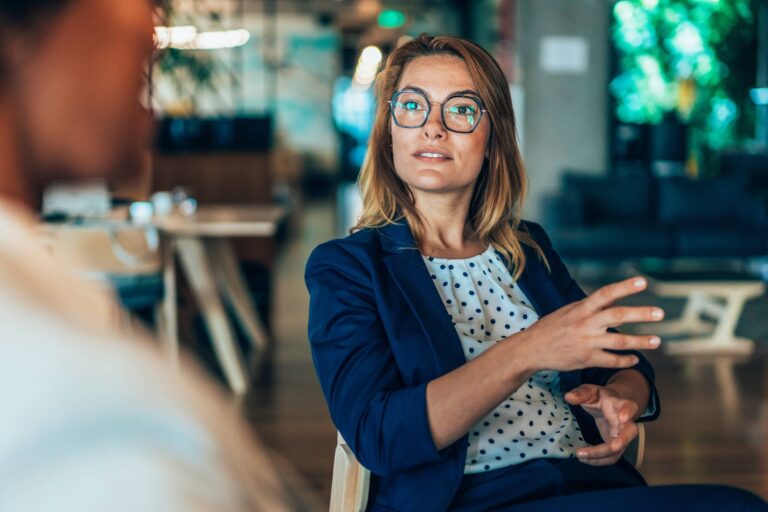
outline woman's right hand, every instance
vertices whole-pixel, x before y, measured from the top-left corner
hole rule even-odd
[[[664,311],[656,307],[613,306],[617,300],[646,290],[647,280],[641,277],[634,277],[623,281],[604,286],[582,300],[569,304],[541,318],[526,330],[514,335],[510,341],[520,343],[533,371],[548,370],[567,371],[592,367],[609,368],[628,368],[638,363],[637,356],[610,353],[605,350],[646,350],[658,348],[661,339],[652,335],[631,335],[611,332],[607,330],[627,323],[644,322],[656,322],[664,319]]]

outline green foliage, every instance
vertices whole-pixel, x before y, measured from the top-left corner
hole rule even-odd
[[[154,72],[160,76],[167,77],[174,85],[179,96],[194,95],[198,89],[213,89],[216,70],[216,64],[212,56],[204,51],[169,48],[158,49],[154,64]],[[156,0],[160,20],[162,25],[173,26],[175,17],[174,0]]]
[[[163,75],[171,78],[180,91],[184,91],[184,84],[192,84],[198,87],[212,87],[215,71],[215,66],[212,57],[203,51],[183,50],[172,48],[163,49],[161,55],[156,64],[156,71]]]
[[[754,108],[749,100],[748,89],[754,85],[756,66],[756,37],[755,18],[757,0],[620,0],[614,4],[612,38],[619,53],[619,75],[610,84],[611,93],[617,98],[617,115],[623,122],[659,124],[665,114],[676,111],[682,121],[688,123],[695,144],[707,150],[716,150],[735,145],[753,133]]]

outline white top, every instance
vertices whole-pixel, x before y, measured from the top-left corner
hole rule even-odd
[[[577,447],[588,446],[582,436],[578,425],[559,388],[559,371],[539,371],[470,430],[464,473],[476,473],[496,469],[538,458],[573,458]],[[444,259],[424,257],[425,264],[452,320],[462,345],[467,361],[471,361],[494,344],[532,325],[539,317],[520,288],[515,284],[509,271],[493,248],[489,247],[486,251],[475,257],[464,259]]]
[[[236,417],[237,410],[222,399],[218,392],[204,382],[199,372],[185,363],[177,373],[162,359],[155,344],[143,339],[129,338],[119,332],[116,313],[118,307],[109,293],[77,278],[70,264],[46,252],[38,238],[36,220],[25,208],[0,197],[0,398],[4,407],[0,433],[0,510],[77,512],[116,511],[210,511],[297,510],[285,501],[286,493],[269,456]]]

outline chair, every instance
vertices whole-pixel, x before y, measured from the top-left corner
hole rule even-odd
[[[359,463],[340,433],[338,433],[337,447],[335,452],[333,474],[331,491],[330,512],[364,512],[367,503],[370,481],[370,472]],[[638,470],[643,462],[645,445],[645,428],[644,424],[638,424],[639,430],[638,435],[628,447],[623,456]]]
[[[370,472],[359,463],[340,433],[338,433],[337,445],[335,453],[331,492],[330,512],[362,512],[367,504],[370,480]]]

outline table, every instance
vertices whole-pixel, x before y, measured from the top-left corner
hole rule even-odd
[[[735,329],[744,306],[748,300],[762,295],[766,288],[765,283],[756,277],[739,273],[706,273],[693,273],[646,274],[649,279],[650,288],[656,295],[664,297],[688,297],[681,318],[658,323],[647,327],[655,333],[661,335],[687,335],[684,340],[666,342],[663,346],[667,353],[673,355],[706,354],[731,354],[750,355],[754,349],[754,341],[735,336]],[[714,329],[711,323],[701,320],[702,313],[715,319]]]
[[[287,215],[284,207],[269,205],[203,205],[192,215],[174,214],[154,219],[153,223],[159,229],[164,240],[163,258],[164,287],[162,336],[167,349],[176,361],[179,349],[177,317],[176,276],[175,256],[179,258],[180,266],[190,286],[212,339],[214,350],[230,387],[235,394],[242,395],[248,390],[247,372],[224,303],[229,304],[248,339],[257,351],[264,351],[270,343],[269,337],[251,299],[230,240],[234,237],[274,236],[278,223]]]

